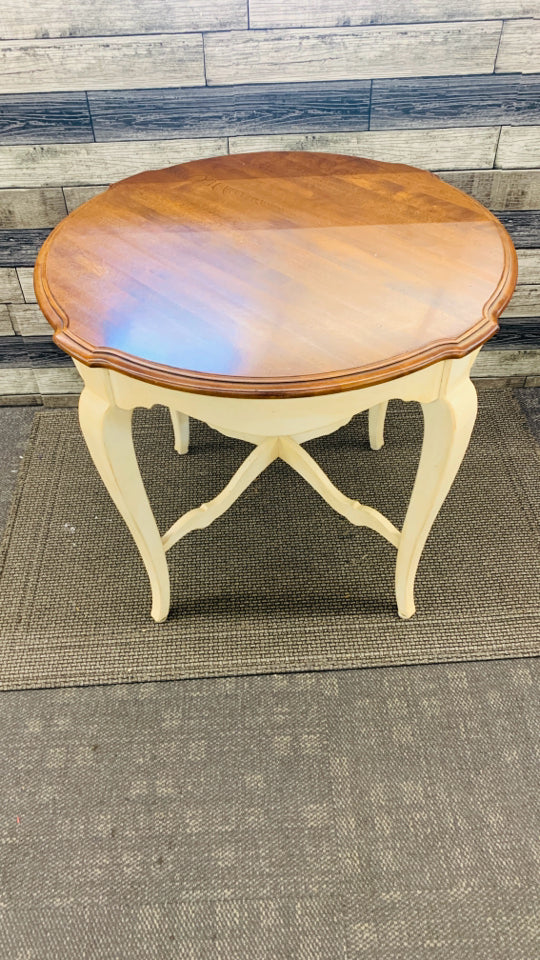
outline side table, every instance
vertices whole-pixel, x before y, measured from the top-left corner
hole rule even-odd
[[[516,255],[510,238],[496,218],[476,201],[427,172],[408,166],[329,154],[294,152],[246,154],[201,160],[130,177],[80,207],[58,225],[42,247],[35,268],[35,290],[40,307],[54,329],[54,341],[73,357],[85,383],[79,406],[81,428],[96,468],[135,540],[151,582],[153,619],[164,621],[171,605],[166,551],[190,530],[205,527],[225,511],[274,459],[281,457],[333,507],[355,525],[373,528],[397,548],[395,588],[399,616],[409,618],[414,612],[414,581],[423,546],[466,451],[476,416],[476,392],[468,374],[480,348],[498,329],[497,319],[513,294],[517,274]],[[224,434],[253,443],[253,450],[218,497],[185,514],[161,536],[143,485],[131,438],[132,409],[163,404],[171,410],[177,452],[188,450],[189,417],[200,419]],[[420,402],[424,418],[424,439],[416,479],[401,531],[377,510],[342,495],[301,444],[332,432],[368,409],[371,448],[382,447],[387,404],[392,399]]]

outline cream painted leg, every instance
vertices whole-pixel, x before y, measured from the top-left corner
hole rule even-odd
[[[397,557],[395,586],[399,615],[406,620],[415,613],[414,594],[414,579],[423,548],[437,514],[449,490],[466,451],[475,421],[477,408],[477,394],[467,374],[453,386],[451,382],[436,401],[422,405],[424,420],[424,440],[416,478],[401,534]]]
[[[189,446],[189,418],[187,415],[170,408],[170,413],[174,432],[175,450],[180,454],[184,454],[188,452]]]
[[[108,392],[107,371],[94,369],[86,375],[99,392],[95,392],[87,383],[81,395],[79,406],[79,416],[81,428],[94,463],[112,499],[127,525],[140,553],[150,579],[152,594],[151,616],[157,621],[163,621],[168,615],[170,603],[170,592],[168,568],[163,545],[142,481],[132,441],[131,424],[132,411],[118,408],[113,402]]]
[[[388,400],[369,409],[368,415],[369,431],[369,439],[371,449],[376,450],[380,449],[384,443],[384,428],[387,409],[388,405]]]

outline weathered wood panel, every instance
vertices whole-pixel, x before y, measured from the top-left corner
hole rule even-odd
[[[9,229],[39,228],[55,226],[66,214],[67,210],[62,190],[58,188],[26,189],[10,189],[0,190],[0,228]]]
[[[504,24],[495,69],[497,73],[519,72],[524,73],[540,73],[540,10],[537,5],[534,15],[539,19],[507,20]]]
[[[177,33],[207,30],[226,30],[247,27],[247,0],[173,0],[169,3],[162,0],[123,0],[119,3],[112,3],[108,0],[79,0],[75,3],[67,3],[63,0],[17,0],[4,4],[0,24],[0,37],[8,39],[91,36],[128,35],[164,33]]]
[[[147,169],[153,169],[203,157],[220,155],[227,152],[227,138],[202,138],[196,139],[81,144],[48,145],[31,147],[15,146],[0,147],[0,182],[7,187],[59,186],[86,185],[109,183]]]
[[[202,38],[199,34],[162,35],[147,37],[80,38],[74,39],[0,42],[0,93],[17,93],[47,91],[148,87],[159,86],[189,86],[205,84]]]
[[[15,268],[0,268],[0,303],[13,303],[22,302],[24,298],[22,289],[17,276]]]
[[[33,369],[39,392],[43,395],[66,393],[80,394],[83,385],[82,380],[72,361],[68,358],[70,363],[56,367],[42,367],[36,365]]]
[[[37,305],[18,304],[9,306],[9,311],[13,327],[16,333],[25,337],[32,336],[51,336],[52,332],[51,328]]]
[[[84,93],[5,94],[0,97],[0,144],[14,143],[87,142],[94,140],[87,100]]]
[[[447,78],[373,80],[370,129],[406,129],[422,127],[453,127],[467,125],[514,124],[532,124],[540,122],[540,76],[524,78],[514,75],[494,76],[456,76],[450,83]]]
[[[488,167],[492,166],[499,130],[495,127],[436,130],[396,131],[300,135],[237,137],[230,138],[230,153],[271,150],[309,150],[340,153],[393,162],[401,162],[436,170],[451,167]]]
[[[14,333],[9,314],[8,307],[4,304],[0,303],[0,337],[13,337]],[[0,347],[0,358],[4,352]]]
[[[540,349],[521,350],[517,349],[489,349],[485,347],[480,353],[472,368],[472,377],[520,376],[534,375],[540,373]]]
[[[0,397],[23,396],[30,398],[30,403],[39,393],[37,382],[32,369],[29,364],[27,367],[0,367]]]
[[[291,0],[249,0],[250,16],[250,26],[254,28],[275,27],[340,26],[461,20],[501,19],[516,17],[531,17],[535,15],[535,0],[477,0],[473,3],[468,0]]]
[[[486,206],[493,210],[528,210],[540,208],[540,171],[532,170],[497,170],[493,171],[446,171],[438,174],[444,181],[455,186],[474,197]]]
[[[33,267],[19,267],[17,270],[17,275],[23,295],[24,301],[27,303],[37,303],[33,285]]]
[[[540,284],[540,247],[539,249],[521,250],[517,250],[518,260],[518,284]]]
[[[107,189],[107,185],[99,185],[95,186],[87,186],[65,187],[63,191],[66,201],[68,212],[70,212],[100,193]]]
[[[39,250],[49,233],[50,229],[22,230],[0,230],[0,266],[32,266]]]
[[[525,127],[519,127],[503,126],[495,160],[495,167],[502,168],[538,167],[540,163],[540,125]]]
[[[540,210],[516,211],[500,211],[494,210],[496,215],[507,229],[513,241],[516,248],[536,248],[540,247]]]
[[[505,318],[512,317],[535,317],[540,316],[540,283],[527,284],[521,283],[516,289],[511,301],[503,315]]]
[[[378,27],[346,27],[336,30],[271,30],[212,33],[205,36],[206,75],[208,84],[226,84],[299,81],[318,81],[388,77],[440,75],[442,65],[446,75],[492,73],[501,29],[500,21]]]
[[[501,322],[499,332],[485,345],[484,349],[495,350],[501,350],[529,349],[533,348],[540,349],[540,322],[533,323],[529,322],[521,323],[517,322],[513,323],[507,323]]]
[[[167,138],[171,137],[227,135],[347,130],[353,127],[358,130],[368,129],[371,84],[366,80],[323,83],[248,85],[211,88],[132,90],[88,93],[95,135],[97,141]]]

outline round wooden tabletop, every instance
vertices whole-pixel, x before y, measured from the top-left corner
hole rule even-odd
[[[508,235],[496,218],[476,201],[429,173],[409,166],[336,155],[305,152],[276,152],[228,156],[196,161],[129,177],[80,207],[58,225],[46,241],[36,262],[35,287],[40,308],[55,330],[54,342],[86,365],[104,366],[155,384],[206,394],[252,397],[309,396],[362,387],[390,380],[446,358],[461,357],[478,347],[498,330],[497,319],[513,293],[517,271],[515,251]]]

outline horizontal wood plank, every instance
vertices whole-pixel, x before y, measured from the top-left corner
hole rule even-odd
[[[15,189],[6,189],[0,190],[0,227],[6,229],[31,229],[55,226],[67,213],[65,201],[61,188]]]
[[[68,211],[69,212],[101,193],[106,189],[108,185],[98,185],[94,186],[85,186],[65,187],[63,191],[65,198]]]
[[[488,349],[484,346],[472,368],[472,377],[521,376],[534,375],[540,373],[540,349]]]
[[[521,19],[507,20],[504,24],[494,72],[499,73],[519,72],[524,73],[540,73],[540,10],[537,5],[535,13],[537,19]]]
[[[34,336],[52,336],[52,329],[41,312],[40,308],[36,305],[28,304],[9,305],[9,311],[11,320],[13,327],[17,334],[25,337]]]
[[[367,80],[323,83],[248,85],[217,87],[90,92],[89,101],[97,141],[151,139],[198,135],[215,136],[300,131],[305,132],[329,130],[368,129],[371,84]]]
[[[0,148],[0,181],[7,187],[60,186],[87,185],[109,183],[147,169],[154,169],[203,157],[220,155],[227,152],[227,138],[191,139],[81,144],[46,145],[39,147],[8,146]]]
[[[517,286],[511,301],[503,315],[505,318],[512,317],[520,317],[520,318],[540,316],[540,282],[535,284],[521,284]]]
[[[507,229],[513,241],[516,248],[536,248],[540,247],[540,210],[508,211],[498,211],[493,211]]]
[[[423,76],[440,75],[442,65],[446,75],[492,73],[501,29],[500,21],[479,22],[377,27],[343,27],[337,30],[271,30],[210,33],[205,36],[205,55],[207,82],[214,85],[244,83],[322,81],[348,79],[370,79],[380,77]]]
[[[94,139],[86,95],[80,92],[68,93],[60,93],[5,94],[0,96],[0,143],[5,145],[11,143],[90,142]]]
[[[0,303],[13,303],[22,302],[24,299],[23,293],[15,268],[9,268],[0,268]]]
[[[0,41],[0,93],[17,93],[46,91],[79,90],[165,86],[189,86],[205,84],[202,38],[199,34],[168,35],[163,34],[150,37],[71,38],[55,40],[17,41]]]
[[[323,27],[440,21],[500,19],[516,17],[531,17],[535,15],[535,0],[477,0],[473,3],[468,0],[293,0],[249,0],[250,28],[267,28],[319,26]]]
[[[531,210],[540,207],[540,170],[491,170],[489,171],[445,171],[438,174],[444,181],[464,191],[492,210]]]
[[[25,303],[37,303],[33,285],[33,267],[17,267],[17,275],[23,295]]]
[[[538,321],[534,323],[527,322],[523,323],[516,322],[510,323],[501,322],[499,332],[489,341],[485,345],[484,349],[491,350],[506,349],[504,350],[529,349],[533,348],[540,349],[540,324]]]
[[[83,384],[82,379],[70,358],[68,358],[69,363],[58,366],[52,366],[44,367],[36,365],[33,369],[39,392],[44,396],[65,393],[80,394]]]
[[[372,93],[370,129],[406,129],[424,127],[448,127],[468,125],[509,124],[532,124],[540,122],[540,76],[524,78],[515,75],[454,77],[451,83],[445,78],[374,80]]]
[[[32,369],[28,360],[28,366],[22,367],[0,367],[0,397],[23,396],[29,398],[26,402],[35,402],[35,398],[39,393],[39,391],[33,369]]]
[[[4,304],[0,302],[0,337],[14,337],[14,333],[9,314],[8,307]],[[0,348],[0,356],[2,352]]]
[[[0,266],[32,266],[39,250],[49,233],[50,229],[22,230],[8,230],[0,229]]]
[[[124,0],[120,3],[112,3],[108,0],[79,0],[75,3],[67,3],[63,0],[19,0],[4,4],[0,24],[0,35],[2,39],[152,34],[159,33],[176,33],[207,30],[226,30],[247,27],[247,0],[175,0],[168,2],[161,0]]]
[[[348,154],[373,159],[407,163],[435,170],[461,166],[466,169],[470,167],[492,167],[499,131],[498,127],[481,127],[437,130],[395,131],[301,135],[237,137],[230,138],[230,153],[271,150],[308,150]]]
[[[522,249],[517,251],[518,259],[518,284],[540,284],[540,248],[534,249],[526,250]]]
[[[495,166],[501,168],[538,167],[540,163],[540,125],[525,127],[519,127],[503,126],[496,155]]]

